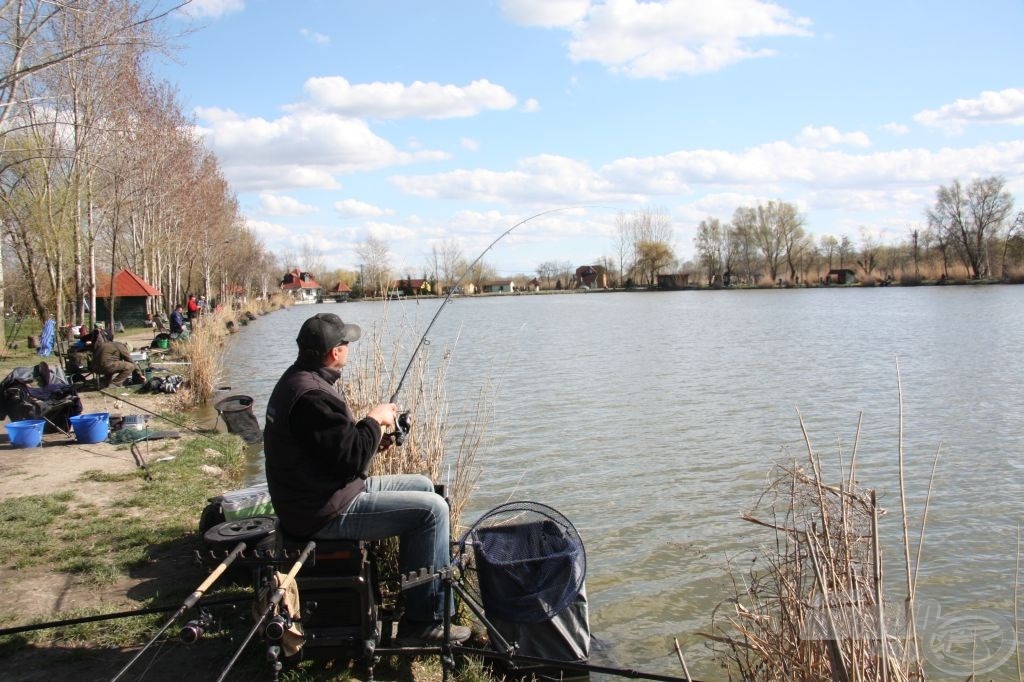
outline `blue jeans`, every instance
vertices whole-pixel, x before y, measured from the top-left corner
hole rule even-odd
[[[410,474],[373,477],[367,479],[366,491],[360,494],[345,511],[312,537],[323,539],[377,540],[393,536],[399,536],[399,570],[405,574],[424,568],[436,570],[449,566],[451,559],[449,519],[449,508],[444,499],[435,493],[432,481],[426,476]],[[422,622],[440,622],[444,614],[444,586],[440,579],[405,591],[405,619]]]

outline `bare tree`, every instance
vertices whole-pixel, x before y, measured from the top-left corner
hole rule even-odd
[[[865,228],[861,228],[861,245],[858,253],[856,257],[856,262],[866,277],[871,277],[874,270],[878,264],[878,256],[880,246],[877,241]]]
[[[542,262],[536,269],[536,274],[539,280],[543,282],[548,289],[552,288],[553,282],[558,278],[559,268],[559,263],[554,260]]]
[[[391,257],[386,241],[369,235],[356,249],[357,253],[361,260],[362,284],[364,291],[370,291],[371,295],[384,294],[389,288],[391,280]]]
[[[661,209],[646,209],[636,211],[628,218],[621,213],[617,219],[620,258],[624,259],[627,253],[633,258],[627,267],[631,275],[635,272],[653,285],[659,270],[668,266],[675,259],[672,247],[673,237],[673,230],[668,213]]]
[[[948,186],[941,186],[937,192],[935,205],[927,211],[928,223],[936,230],[944,232],[972,278],[987,277],[990,273],[989,241],[997,238],[1013,208],[1013,197],[1004,189],[1005,181],[1000,176],[973,180],[965,191],[958,179]]]
[[[304,271],[312,273],[314,277],[326,275],[326,264],[322,250],[317,247],[311,242],[307,240],[302,243],[300,251],[301,266]]]
[[[718,218],[709,218],[700,222],[694,241],[699,266],[706,275],[708,285],[722,284],[726,268],[726,261],[729,253],[728,236],[730,229],[728,225],[723,226]]]
[[[797,248],[803,237],[803,219],[792,204],[779,201],[771,201],[753,208],[747,207],[737,208],[732,223],[747,232],[757,245],[768,268],[771,280],[775,282],[782,266],[783,258],[795,257]],[[796,272],[791,260],[790,264],[791,272]]]

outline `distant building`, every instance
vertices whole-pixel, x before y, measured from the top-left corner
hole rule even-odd
[[[591,289],[598,288],[608,288],[608,277],[604,267],[600,266],[587,265],[576,268],[574,278],[574,287],[586,287]]]
[[[658,289],[677,289],[694,288],[690,283],[690,273],[674,273],[672,274],[659,274],[657,277]]]
[[[527,283],[526,287],[528,291],[533,292],[537,292],[541,290],[541,285],[540,281],[536,278],[534,278]]]
[[[111,319],[110,310],[114,311],[113,320],[127,326],[142,326],[148,314],[150,298],[162,296],[161,292],[134,273],[126,269],[116,272],[112,278],[104,273],[99,275],[96,290],[96,321],[105,321]]]
[[[294,297],[296,303],[315,303],[321,298],[322,286],[318,284],[310,273],[300,271],[297,267],[284,275],[279,288],[284,292],[288,293]]]
[[[853,284],[857,282],[856,274],[854,270],[850,269],[831,269],[825,279],[825,284],[837,284],[841,285],[848,284]]]
[[[499,280],[481,283],[481,291],[484,293],[514,293],[516,290],[516,285],[514,280]]]
[[[351,288],[343,282],[340,282],[326,291],[326,296],[333,299],[336,302],[343,302],[347,301],[351,294]]]
[[[392,282],[391,287],[391,291],[398,291],[405,295],[412,296],[429,294],[432,293],[430,283],[428,280],[420,278],[406,278]]]

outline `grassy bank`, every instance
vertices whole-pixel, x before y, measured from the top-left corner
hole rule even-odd
[[[168,417],[167,424],[153,417],[154,429],[180,424],[182,437],[156,441],[145,445],[150,478],[132,464],[128,446],[101,444],[79,447],[59,434],[39,452],[57,457],[102,456],[103,467],[85,471],[61,487],[44,489],[33,483],[0,501],[0,589],[25,595],[45,583],[53,609],[27,616],[13,599],[9,609],[0,608],[0,629],[157,607],[176,608],[209,573],[193,556],[202,545],[197,528],[200,513],[209,496],[240,486],[245,455],[242,440],[227,434],[194,433],[187,409],[208,400],[219,381],[221,357],[229,335],[283,304],[273,303],[265,307],[210,313],[198,321],[189,340],[172,343],[171,353],[190,389],[170,396],[139,395],[136,388],[98,390],[82,387],[83,401],[104,401],[97,409],[137,413],[139,407]],[[169,617],[167,612],[86,623],[65,624],[0,637],[0,665],[15,672],[11,680],[64,679],[109,680]],[[179,619],[132,674],[150,680],[214,676],[228,661],[251,626],[249,580],[235,586],[222,579],[208,594],[206,600],[237,596],[244,600],[236,606],[211,606],[214,622],[199,643],[189,647],[175,640],[177,630],[196,610]],[[444,439],[449,433],[447,412],[432,409],[443,403],[443,376],[425,376],[425,365],[417,362],[407,406],[418,416],[408,445],[382,456],[375,473],[417,471],[439,478]],[[383,661],[374,671],[380,680],[440,679],[441,673],[435,656],[419,660],[399,659]],[[285,671],[282,680],[343,680],[352,678],[346,663],[311,661]],[[266,678],[265,645],[256,638],[232,670],[231,679]],[[372,363],[350,371],[349,378],[379,398],[388,388],[378,385]],[[40,361],[33,351],[22,348],[7,359],[10,366],[30,366]],[[152,330],[127,330],[119,339],[152,338]],[[461,671],[459,679],[480,679],[479,665]],[[28,460],[20,474],[32,481],[34,463]],[[466,483],[456,495],[464,503],[470,488]],[[365,343],[371,355],[381,356],[384,349]],[[472,448],[462,447],[460,458],[471,457]],[[350,395],[357,413],[365,407]]]

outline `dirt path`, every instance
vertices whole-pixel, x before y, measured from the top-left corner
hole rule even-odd
[[[104,442],[93,444],[79,444],[72,434],[56,433],[44,434],[42,448],[12,448],[5,434],[0,433],[0,500],[14,496],[47,494],[73,489],[81,495],[95,494],[100,496],[99,502],[103,501],[102,485],[93,492],[79,485],[78,481],[85,472],[95,470],[107,473],[120,473],[132,471],[136,466],[129,448]],[[130,389],[108,388],[102,392],[90,387],[79,391],[85,413],[106,412],[112,415],[146,414],[131,403],[157,413],[172,409],[172,396],[165,394],[137,394]],[[146,331],[118,337],[134,349],[147,347],[152,338],[152,332]]]
[[[74,507],[88,506],[101,515],[129,487],[138,485],[137,479],[122,481],[99,481],[82,479],[89,472],[115,475],[133,473],[138,467],[129,446],[103,442],[88,444],[77,443],[73,432],[44,434],[42,446],[37,448],[14,448],[0,429],[0,500],[29,495],[47,495],[68,491],[75,493],[70,503]],[[77,584],[72,575],[57,572],[46,566],[15,568],[5,564],[0,556],[0,590],[8,594],[17,594],[20,598],[0,601],[0,622],[23,622],[33,618],[47,619],[63,611],[101,606],[105,609],[133,608],[139,595],[131,594],[146,577],[123,579],[112,585],[101,588]],[[127,388],[108,388],[101,391],[89,386],[79,391],[85,413],[107,412],[113,416],[135,414],[147,415],[151,428],[179,432],[177,428],[149,414],[169,412],[173,407],[173,396],[166,394],[139,394]],[[153,336],[149,330],[138,333],[118,337],[134,349],[147,348]],[[148,459],[159,456],[156,443],[139,445],[139,452]]]

